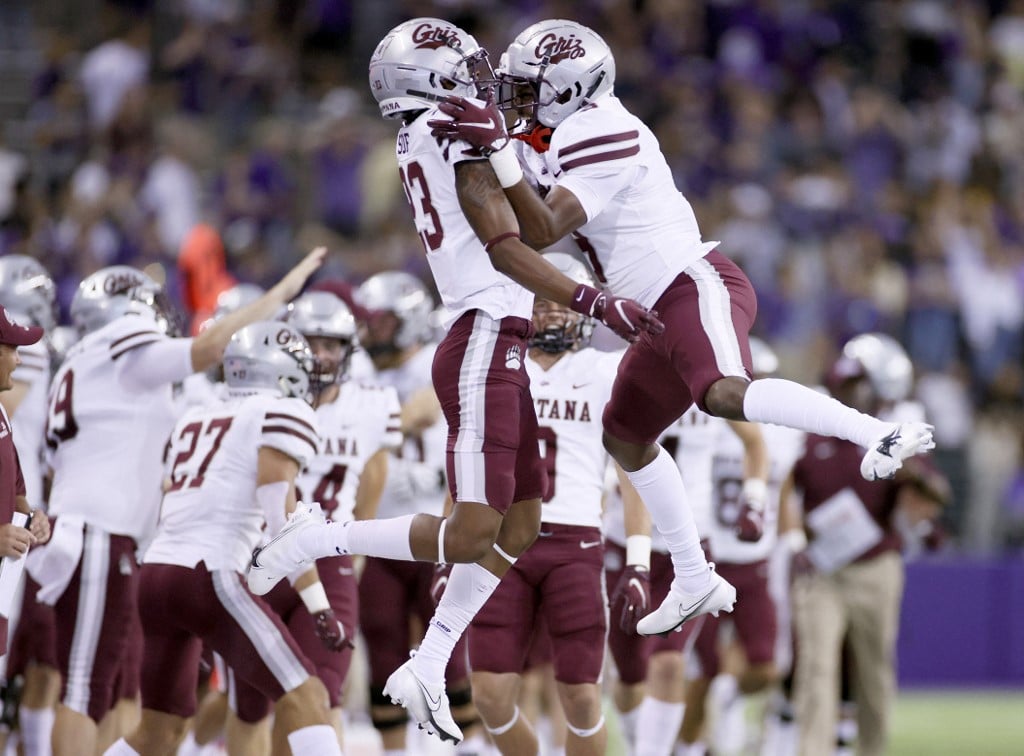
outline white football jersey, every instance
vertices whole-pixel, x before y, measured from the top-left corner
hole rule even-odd
[[[396,149],[400,178],[414,215],[416,228],[426,251],[428,261],[446,313],[444,324],[446,328],[467,310],[480,309],[496,320],[510,315],[530,319],[534,294],[493,268],[488,254],[463,214],[456,191],[454,165],[465,158],[463,151],[469,149],[468,144],[458,141],[438,143],[426,122],[436,117],[445,118],[438,110],[431,110],[421,115],[411,124],[403,125],[398,134]]]
[[[589,347],[576,352],[567,352],[546,371],[528,355],[525,363],[537,416],[540,453],[549,474],[548,492],[542,504],[542,522],[601,528],[603,488],[608,458],[602,442],[602,414],[608,402],[622,352],[601,352]]]
[[[422,389],[432,387],[432,365],[437,344],[426,344],[402,365],[395,368],[379,371],[375,379],[377,384],[394,387],[400,402],[404,404],[409,398]],[[443,414],[439,412],[438,421],[419,435],[406,435],[394,455],[402,459],[424,464],[435,470],[445,470],[446,462],[447,427]],[[445,491],[432,496],[411,499],[396,483],[396,477],[389,474],[378,509],[378,518],[393,517],[414,513],[442,514],[445,498]]]
[[[764,535],[755,543],[742,542],[735,536],[734,525],[742,503],[741,495],[744,478],[743,464],[744,450],[742,442],[735,433],[726,432],[721,435],[713,460],[714,508],[710,532],[712,552],[718,562],[734,564],[745,564],[769,558],[777,539],[781,487],[789,472],[803,451],[804,432],[772,424],[759,425],[770,456],[770,464],[764,515]]]
[[[301,470],[318,450],[317,418],[311,407],[301,399],[281,397],[268,391],[237,396],[230,394],[226,401],[190,408],[173,428],[168,448],[166,468],[167,489],[163,499],[157,531],[142,561],[193,567],[203,560],[208,569],[244,570],[262,536],[264,515],[256,496],[259,449],[266,447],[277,449],[298,461]]]
[[[673,177],[656,137],[640,119],[628,112],[615,96],[609,93],[567,117],[553,132],[549,150],[543,153],[545,166],[536,177],[541,184],[552,183],[573,193],[589,218],[574,236],[590,258],[595,273],[617,295],[632,298],[650,308],[679,273],[713,249],[718,243],[703,243],[693,209],[674,184]]]
[[[171,382],[152,390],[133,390],[121,380],[120,360],[131,350],[169,338],[152,318],[142,314],[121,317],[74,344],[53,379],[49,390],[46,441],[52,452],[53,483],[49,501],[50,515],[73,514],[83,517],[87,523],[112,533],[144,540],[155,528],[160,500],[163,450],[177,416]],[[184,349],[191,340],[181,339]]]
[[[724,433],[730,433],[726,421],[706,414],[693,405],[661,435],[659,442],[675,460],[681,472],[687,495],[687,504],[692,510],[699,535],[703,539],[708,538],[711,525],[713,501],[712,492],[712,461],[719,437]],[[624,513],[620,495],[617,490],[610,497],[604,524],[606,538],[620,545],[625,545]],[[652,549],[662,553],[668,553],[662,537],[655,527],[652,531]]]
[[[31,507],[43,507],[43,460],[46,419],[47,394],[50,378],[50,358],[48,349],[42,340],[34,344],[17,348],[21,363],[12,374],[12,380],[26,384],[28,389],[12,417],[13,436],[25,482],[27,499]]]
[[[308,502],[318,502],[327,517],[336,522],[352,520],[360,477],[367,461],[379,450],[396,448],[401,444],[400,409],[397,394],[393,388],[361,384],[348,380],[340,386],[339,394],[335,401],[315,409],[320,436],[320,449],[297,479],[298,499]]]

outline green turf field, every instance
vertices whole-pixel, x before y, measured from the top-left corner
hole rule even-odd
[[[982,756],[1015,756],[1024,753],[1024,691],[949,691],[933,692],[901,691],[894,714],[890,753],[894,756],[943,756],[947,755]]]
[[[895,709],[889,756],[1024,756],[1024,691],[975,691],[957,690],[953,691],[900,691]],[[608,756],[621,756],[625,751],[610,702],[606,709],[609,728]],[[759,753],[753,747],[742,756]]]

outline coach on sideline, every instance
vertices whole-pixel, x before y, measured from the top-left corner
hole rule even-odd
[[[33,544],[46,542],[50,536],[49,522],[42,513],[37,514],[29,505],[25,495],[26,491],[17,451],[14,444],[10,420],[5,409],[0,403],[0,557],[21,558]],[[20,363],[17,351],[18,347],[30,345],[39,341],[43,334],[43,328],[36,326],[22,326],[12,322],[5,309],[0,305],[0,392],[12,389],[12,373]],[[0,654],[6,653],[8,628],[8,617],[0,617]],[[27,514],[30,518],[29,528],[19,527],[12,524],[15,511]]]

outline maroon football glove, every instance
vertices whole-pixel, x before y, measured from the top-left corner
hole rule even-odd
[[[737,517],[734,527],[735,533],[739,541],[751,543],[758,542],[764,535],[764,514],[762,508],[749,502],[744,502]]]
[[[354,644],[347,636],[343,624],[337,618],[332,609],[328,609],[312,614],[315,626],[315,632],[324,647],[331,651],[339,652],[346,648],[353,648]]]
[[[622,338],[632,343],[639,338],[640,333],[646,331],[656,335],[664,332],[664,324],[659,320],[656,312],[648,310],[635,301],[614,296],[581,283],[574,292],[571,308],[575,311],[596,318]]]
[[[617,614],[619,618],[619,625],[622,631],[627,634],[635,634],[638,621],[649,612],[651,607],[649,571],[644,567],[636,565],[627,565],[623,571],[612,594],[611,603],[611,612],[613,616]]]
[[[428,121],[434,137],[463,140],[478,149],[482,155],[486,156],[505,147],[510,140],[505,124],[504,115],[491,98],[485,101],[454,96],[449,96],[439,104],[438,109],[453,120],[436,119]]]
[[[451,564],[437,564],[434,573],[430,587],[430,594],[435,606],[438,604],[444,592],[449,578],[452,566]]]

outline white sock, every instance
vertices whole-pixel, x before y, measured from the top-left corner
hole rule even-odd
[[[636,743],[637,723],[640,711],[640,705],[629,711],[619,711],[618,713],[620,730],[631,752]]]
[[[121,738],[114,743],[104,752],[103,756],[141,756],[135,749],[128,745],[124,738]]]
[[[661,701],[648,695],[644,697],[638,709],[637,730],[635,746],[635,756],[660,756],[671,753],[677,738],[684,714],[684,704]]]
[[[457,642],[474,617],[500,583],[501,579],[478,564],[453,564],[447,585],[430,622],[423,640],[414,658],[413,665],[415,672],[424,680],[431,683],[443,683],[445,670]]]
[[[650,513],[653,523],[662,535],[671,555],[675,576],[673,587],[688,593],[699,593],[707,587],[711,574],[700,541],[692,511],[688,503],[685,489],[680,472],[672,456],[661,447],[655,459],[643,468],[627,474]]]
[[[414,514],[391,518],[353,521],[342,523],[329,523],[325,525],[306,529],[298,534],[296,542],[301,552],[317,559],[342,554],[356,554],[398,560],[413,561],[410,543],[410,529]]]
[[[304,727],[288,733],[287,739],[292,752],[296,754],[315,754],[319,756],[343,756],[334,727],[324,724]]]
[[[892,430],[893,424],[885,422],[847,406],[835,399],[803,385],[783,379],[766,378],[752,381],[746,391],[743,404],[743,412],[748,421],[771,423],[789,427],[820,435],[836,437],[851,441],[865,448]]]
[[[51,708],[39,709],[34,709],[22,707],[19,714],[20,720],[21,739],[24,747],[25,756],[52,756],[51,741],[51,736],[55,718],[55,710]]]

